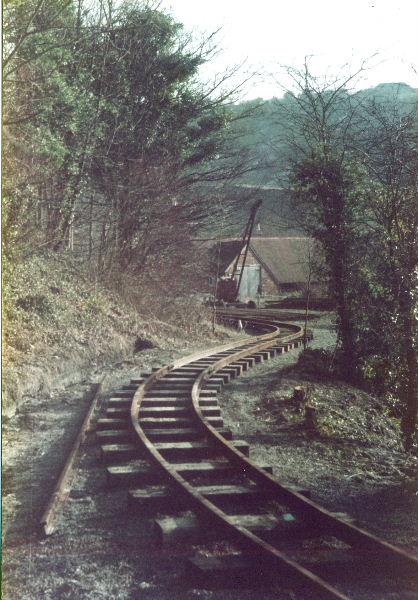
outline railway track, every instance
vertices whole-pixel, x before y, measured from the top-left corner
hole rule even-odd
[[[349,599],[337,586],[343,574],[383,572],[401,580],[418,574],[418,558],[382,540],[313,502],[303,491],[284,486],[274,477],[270,466],[260,466],[249,458],[249,446],[244,441],[233,439],[230,431],[225,428],[216,396],[222,386],[254,365],[303,344],[303,331],[297,325],[279,322],[270,311],[223,310],[217,316],[224,321],[243,319],[253,336],[178,360],[143,377],[133,380],[109,400],[105,416],[97,420],[97,435],[101,445],[101,455],[106,464],[109,486],[127,486],[128,508],[154,519],[155,536],[162,548],[207,544],[212,551],[187,558],[188,577],[204,581],[238,581],[249,578],[304,590],[305,598]],[[223,547],[219,545],[219,540],[227,540]]]

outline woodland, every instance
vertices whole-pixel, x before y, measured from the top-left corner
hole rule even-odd
[[[286,69],[293,85],[270,100],[240,101],[240,91],[246,79],[235,66],[210,81],[200,80],[200,67],[218,52],[215,34],[197,40],[157,4],[135,0],[114,3],[110,0],[10,0],[3,9],[3,250],[6,330],[5,346],[13,346],[12,315],[18,301],[21,309],[32,314],[43,310],[42,294],[16,299],[12,273],[34,256],[58,256],[75,264],[74,287],[80,272],[102,287],[138,296],[145,290],[148,298],[191,298],[199,286],[193,240],[204,231],[216,232],[219,219],[242,213],[242,197],[227,192],[232,185],[281,187],[288,209],[283,217],[316,240],[323,250],[330,297],[335,307],[338,348],[333,359],[333,370],[344,380],[387,398],[401,423],[406,450],[416,447],[418,347],[418,141],[417,90],[401,83],[382,84],[372,89],[353,92],[355,81],[365,67],[354,73],[337,73],[334,79],[314,73],[308,59],[298,68]]]

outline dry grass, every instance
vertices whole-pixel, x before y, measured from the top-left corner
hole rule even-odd
[[[7,395],[5,405],[7,415],[24,394],[35,395],[39,389],[53,387],[55,381],[64,378],[66,382],[75,382],[95,366],[130,356],[135,352],[135,343],[139,338],[145,342],[144,346],[166,349],[186,346],[192,343],[206,345],[231,336],[231,331],[218,326],[213,335],[210,311],[191,295],[174,299],[151,283],[147,288],[128,278],[119,278],[119,287],[112,289],[94,281],[83,266],[69,255],[51,255],[36,256],[18,264],[6,265],[4,292],[4,337],[3,341],[6,367],[4,371],[4,379]]]

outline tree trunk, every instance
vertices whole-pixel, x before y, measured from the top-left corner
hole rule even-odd
[[[336,310],[338,318],[338,331],[342,349],[342,362],[341,367],[343,378],[350,382],[357,382],[357,363],[354,334],[354,326],[352,312],[348,295],[348,286],[347,245],[345,239],[346,237],[341,232],[328,248],[331,255],[330,260],[334,296],[336,303]]]
[[[418,402],[418,368],[417,349],[415,343],[415,339],[416,335],[414,310],[408,290],[403,290],[399,298],[400,306],[400,313],[403,323],[402,327],[403,335],[402,343],[405,352],[406,368],[406,380],[403,389],[402,398],[404,406],[404,413],[402,418],[401,427],[404,437],[404,441],[406,450],[410,449],[414,442],[417,422]]]
[[[350,313],[343,290],[337,297],[337,311],[339,322],[339,331],[342,349],[342,362],[341,367],[343,376],[347,381],[356,382],[357,378],[357,363],[354,340],[352,319]]]

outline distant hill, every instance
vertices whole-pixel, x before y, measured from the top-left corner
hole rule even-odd
[[[258,213],[253,236],[293,236],[300,235],[301,231],[293,220],[287,192],[283,187],[286,178],[287,160],[283,139],[285,133],[284,128],[278,117],[278,110],[282,104],[290,101],[290,95],[285,94],[283,98],[273,98],[269,100],[253,100],[234,105],[233,110],[237,116],[252,110],[251,116],[238,120],[235,126],[239,131],[239,142],[243,147],[250,148],[253,156],[254,170],[244,175],[233,185],[219,187],[209,186],[208,193],[216,189],[218,196],[234,200],[234,210],[226,215],[217,215],[208,219],[203,234],[209,237],[213,234],[218,237],[220,230],[223,237],[231,237],[238,236],[242,233],[249,215],[250,208],[255,201],[260,199],[264,202]],[[418,102],[418,89],[401,83],[382,83],[374,87],[358,91],[355,95],[360,104],[374,102],[378,104],[392,102],[400,112],[409,113]]]
[[[241,132],[241,143],[252,148],[258,162],[258,169],[248,173],[242,180],[243,183],[259,186],[275,186],[280,185],[282,172],[285,166],[280,160],[281,147],[285,133],[285,127],[278,116],[279,109],[291,101],[291,95],[285,94],[282,99],[274,98],[266,101],[254,100],[235,105],[233,110],[238,115],[250,110],[255,106],[260,105],[251,117],[237,122]],[[404,83],[383,83],[371,88],[364,89],[349,95],[355,96],[359,103],[364,105],[368,102],[384,103],[391,102],[397,106],[401,112],[409,113],[418,102],[418,90]]]
[[[357,92],[358,96],[363,97],[373,98],[380,102],[389,99],[396,99],[400,105],[405,105],[406,109],[411,108],[413,104],[417,102],[418,94],[418,89],[412,87],[404,83],[400,82],[398,83],[382,83],[372,88],[368,88]]]

